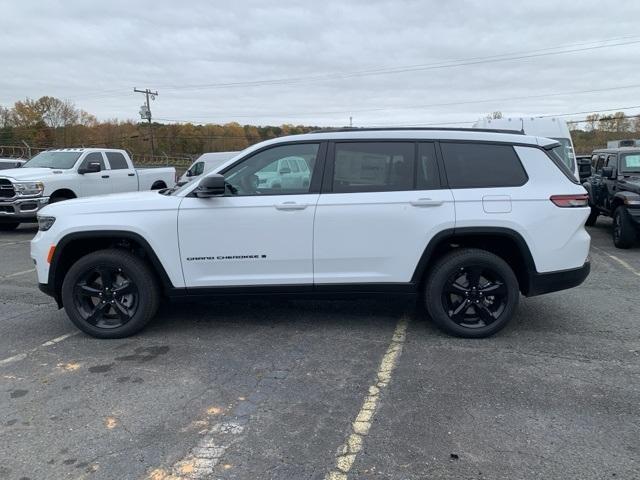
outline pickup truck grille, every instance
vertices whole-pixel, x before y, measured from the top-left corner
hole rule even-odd
[[[6,179],[0,179],[0,198],[11,198],[15,196],[15,190],[10,180]]]

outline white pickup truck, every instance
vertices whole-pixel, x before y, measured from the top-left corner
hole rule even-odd
[[[76,148],[45,151],[35,156],[20,168],[4,170],[0,171],[0,231],[14,230],[21,223],[36,222],[36,213],[47,204],[79,197],[138,191],[163,189],[175,185],[176,173],[174,167],[135,169],[129,156],[125,150],[97,148]]]

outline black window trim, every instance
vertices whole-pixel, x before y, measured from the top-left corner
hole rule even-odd
[[[518,154],[515,150],[515,146],[531,147],[540,149],[546,152],[545,149],[537,145],[506,142],[471,140],[455,139],[457,140],[441,140],[437,141],[437,148],[441,158],[442,164],[442,170],[445,176],[447,188],[454,190],[460,190],[484,188],[518,188],[527,184],[530,179],[526,170]],[[461,187],[451,187],[447,176],[444,161],[444,156],[440,146],[443,144],[452,144],[450,143],[461,144],[474,144],[495,145],[512,147],[511,148],[524,174],[525,181],[519,184],[504,186],[506,185],[490,185]]]

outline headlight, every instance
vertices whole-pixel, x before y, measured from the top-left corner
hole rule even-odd
[[[44,190],[44,186],[42,182],[19,182],[13,184],[15,190],[18,195],[25,196],[33,196],[42,195]]]
[[[39,231],[46,231],[50,229],[53,225],[55,222],[55,217],[49,216],[37,216]]]

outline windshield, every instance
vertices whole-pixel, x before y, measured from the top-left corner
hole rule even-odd
[[[68,169],[72,168],[81,154],[81,152],[71,152],[49,151],[45,151],[35,156],[30,160],[24,164],[22,168],[45,168]]]
[[[575,171],[575,157],[571,143],[569,139],[565,138],[552,138],[561,144],[553,149],[553,150],[562,160],[565,165],[573,172]]]
[[[640,153],[635,153],[631,154],[627,154],[622,156],[621,165],[620,165],[622,173],[640,173]]]

